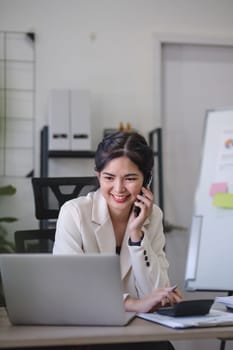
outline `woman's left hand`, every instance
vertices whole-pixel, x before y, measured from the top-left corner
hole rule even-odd
[[[140,211],[138,216],[135,215],[134,208],[132,210],[129,220],[128,227],[130,235],[132,241],[139,241],[142,235],[141,229],[142,229],[143,224],[148,216],[149,216],[152,210],[154,199],[154,197],[152,193],[148,188],[142,187],[142,193],[137,195],[137,200],[135,203],[135,207],[139,207]]]

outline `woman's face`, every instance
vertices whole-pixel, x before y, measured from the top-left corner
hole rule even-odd
[[[139,194],[141,190],[143,182],[143,175],[135,163],[134,163],[127,157],[123,156],[123,157],[116,158],[107,163],[105,167],[98,175],[101,190],[104,197],[107,202],[110,211],[118,213],[124,212],[125,213],[130,211],[132,206],[136,199],[137,194]]]

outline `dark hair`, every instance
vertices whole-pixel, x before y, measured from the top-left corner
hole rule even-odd
[[[128,157],[131,161],[137,165],[139,169],[142,173],[144,177],[144,181],[147,181],[151,174],[154,163],[153,151],[148,145],[144,137],[136,132],[122,132],[118,131],[105,137],[99,144],[96,151],[95,156],[95,170],[99,172],[102,171],[108,162],[116,158],[124,156]]]

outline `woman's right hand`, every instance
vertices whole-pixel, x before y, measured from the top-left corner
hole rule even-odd
[[[132,311],[137,313],[142,312],[144,313],[156,311],[157,308],[163,306],[168,306],[173,305],[179,302],[183,299],[181,292],[177,289],[173,290],[172,287],[167,287],[165,288],[157,288],[151,293],[147,296],[140,299],[135,299],[129,296],[125,299],[125,307],[126,311]]]

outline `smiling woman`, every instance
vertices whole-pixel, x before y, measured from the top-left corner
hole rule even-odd
[[[107,163],[103,171],[97,173],[102,194],[106,201],[114,230],[116,245],[119,251],[122,244],[129,218],[131,212],[138,195],[141,190],[143,182],[143,175],[135,163],[125,156],[116,158]],[[132,233],[134,240],[138,241],[141,239],[142,235],[141,231]]]
[[[143,175],[136,165],[128,158],[124,156],[124,157],[115,158],[106,165],[103,171],[97,173],[102,193],[108,205],[111,216],[122,214],[127,218],[137,197],[141,190],[143,182]]]
[[[120,255],[121,275],[124,292],[125,310],[139,312],[149,312],[160,306],[174,304],[183,299],[178,289],[174,290],[170,287],[168,275],[168,264],[164,250],[165,240],[162,222],[162,213],[159,207],[154,204],[154,198],[150,189],[145,186],[151,176],[153,165],[153,153],[146,141],[140,134],[133,132],[118,132],[105,137],[98,146],[95,156],[95,169],[100,186],[98,190],[82,197],[66,202],[61,209],[58,218],[53,254],[115,253]],[[163,344],[155,349],[172,349],[170,343]],[[135,206],[140,209],[136,215],[134,210]]]

